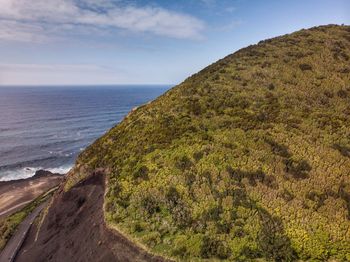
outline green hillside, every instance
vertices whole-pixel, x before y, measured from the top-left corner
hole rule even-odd
[[[98,167],[108,171],[108,190],[105,201],[106,220],[153,252],[180,260],[214,259],[243,260],[257,259],[282,261],[303,260],[325,260],[332,258],[339,261],[350,260],[350,26],[330,25],[303,30],[287,35],[267,40],[240,50],[211,65],[172,89],[154,101],[133,111],[119,124],[98,140],[80,155],[73,173],[69,176],[67,187]]]

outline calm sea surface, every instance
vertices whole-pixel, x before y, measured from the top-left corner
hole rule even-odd
[[[169,86],[105,86],[71,87],[0,87],[0,181],[24,178],[32,176],[37,169],[45,169],[55,172],[65,173],[71,168],[77,156],[84,148],[119,122],[133,107],[143,104],[156,98],[170,88]]]

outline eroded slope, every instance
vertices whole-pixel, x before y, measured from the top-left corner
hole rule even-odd
[[[50,207],[45,215],[45,219],[39,218],[37,222],[31,230],[16,260],[26,262],[55,261],[59,262],[64,261],[118,261],[122,262],[127,261],[165,261],[149,255],[141,249],[116,232],[108,229],[104,223],[103,210],[104,183],[104,175],[101,173],[96,173],[91,175],[67,192],[61,190],[55,195]]]

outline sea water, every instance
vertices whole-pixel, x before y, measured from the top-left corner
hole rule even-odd
[[[78,154],[87,146],[123,119],[131,109],[154,99],[170,88],[170,86],[73,86],[55,87],[51,86],[29,87],[0,87],[0,181],[12,180],[30,177],[39,169],[45,169],[52,172],[65,173],[72,167]]]

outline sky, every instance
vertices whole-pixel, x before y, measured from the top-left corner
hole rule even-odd
[[[264,39],[281,35],[305,28],[328,24],[350,24],[350,0],[344,0],[156,0],[150,1],[136,0],[0,0],[0,85],[93,85],[116,84],[177,84],[206,66],[241,48]]]

